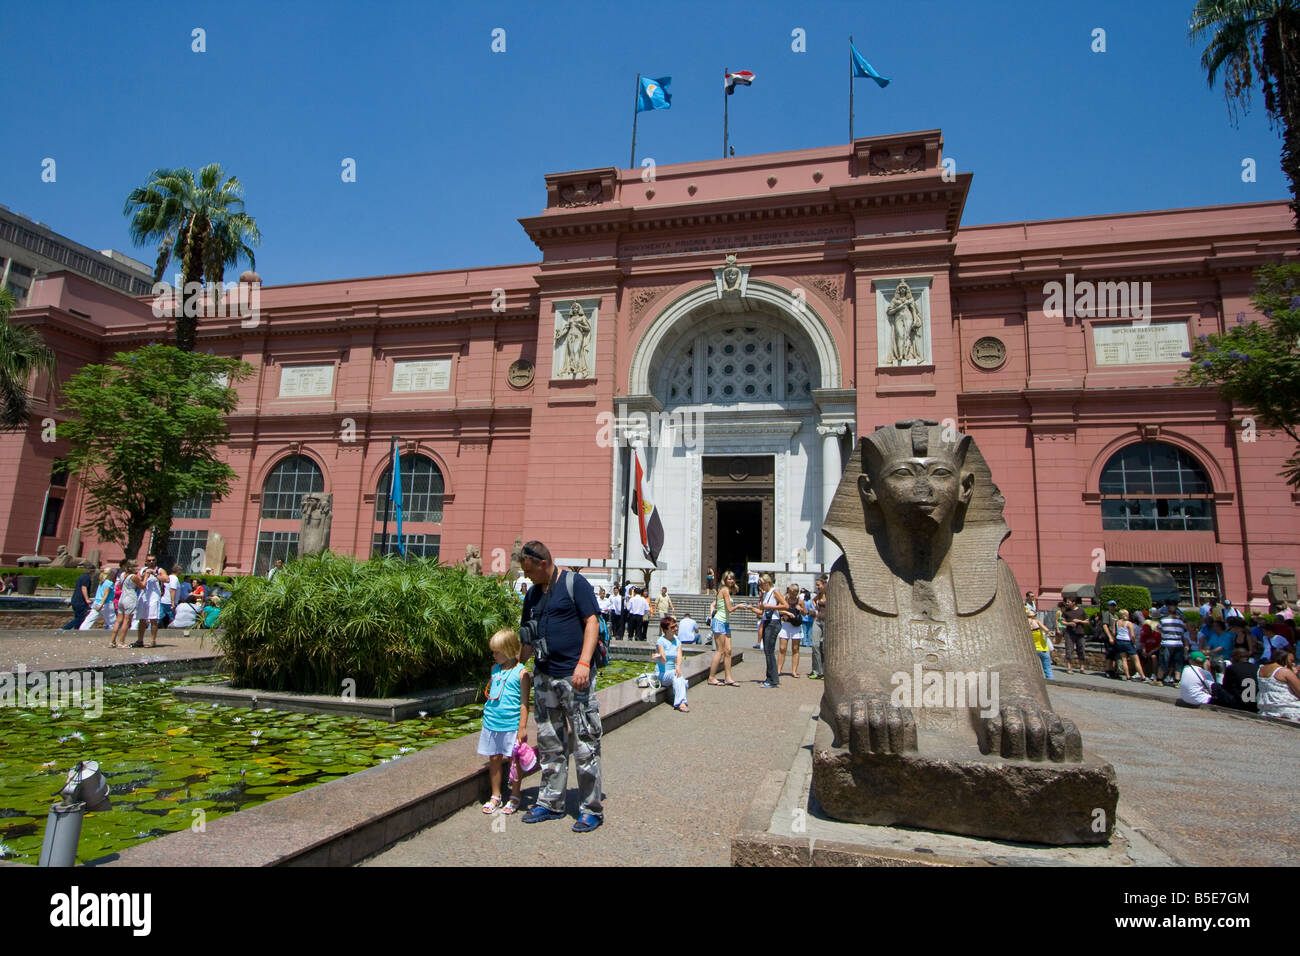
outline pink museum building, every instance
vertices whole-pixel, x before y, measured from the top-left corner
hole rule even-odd
[[[301,494],[313,490],[333,494],[332,549],[365,556],[381,535],[391,435],[401,437],[407,551],[455,560],[479,546],[485,570],[503,570],[515,537],[543,539],[557,555],[598,559],[620,553],[627,436],[638,436],[667,536],[655,585],[698,591],[706,569],[833,558],[819,525],[853,442],[876,427],[914,416],[951,421],[977,438],[1003,494],[1012,535],[1001,549],[1023,588],[1050,592],[1094,578],[1098,563],[1168,567],[1190,600],[1216,593],[1263,602],[1267,568],[1297,565],[1300,501],[1277,475],[1291,448],[1284,436],[1257,431],[1213,392],[1174,384],[1190,339],[1256,317],[1250,304],[1253,269],[1298,255],[1290,213],[1284,201],[979,226],[960,223],[972,175],[945,170],[938,129],[858,140],[849,145],[658,167],[651,182],[639,170],[595,169],[546,175],[545,209],[519,221],[542,253],[537,263],[262,288],[258,316],[201,319],[198,348],[241,358],[255,369],[230,420],[229,461],[239,476],[225,500],[178,503],[173,526],[174,554],[198,568],[213,531],[225,537],[227,571],[258,572],[296,548]],[[51,476],[62,443],[42,441],[44,419],[60,420],[57,386],[37,382],[38,415],[27,433],[0,437],[1,562],[33,552],[51,555],[81,526],[83,550],[96,547],[75,478]],[[171,319],[154,319],[151,302],[57,271],[35,284],[19,319],[37,326],[58,355],[61,375],[148,342],[172,340]],[[102,545],[105,561],[122,556],[118,546]]]

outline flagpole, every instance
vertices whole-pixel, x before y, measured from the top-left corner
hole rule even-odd
[[[853,38],[850,34],[850,66],[849,75],[850,99],[849,122],[849,141],[851,145],[854,138],[854,101],[853,97],[854,91],[854,64],[852,52],[853,48]]]
[[[637,130],[637,121],[639,114],[637,107],[639,103],[641,76],[638,72],[636,80],[636,89],[634,99],[634,121],[632,137],[631,157],[628,167],[633,169],[636,167],[635,158],[635,150]]]
[[[726,82],[726,71],[724,67],[724,142],[722,155],[724,159],[727,157],[729,140],[728,135],[728,88]]]
[[[386,497],[386,505],[383,526],[381,549],[381,557],[387,556],[388,534],[388,527],[392,506],[392,494],[394,477],[396,465],[395,454],[399,437],[394,435],[390,437],[390,481]]]
[[[622,560],[619,580],[616,586],[621,590],[626,579],[628,536],[631,500],[631,478],[634,447],[629,443],[627,447],[627,465],[625,471],[624,494],[624,517],[622,551]]]

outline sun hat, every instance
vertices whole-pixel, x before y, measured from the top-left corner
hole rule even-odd
[[[1113,599],[1107,602],[1107,606],[1110,606],[1117,605],[1117,601]]]
[[[531,772],[537,765],[537,757],[535,749],[525,742],[518,742],[512,752],[511,766],[509,776],[509,780],[512,784],[518,782],[521,772],[525,774]]]
[[[1203,652],[1198,650],[1196,651],[1192,651],[1188,659],[1195,662],[1206,662],[1206,657]]]

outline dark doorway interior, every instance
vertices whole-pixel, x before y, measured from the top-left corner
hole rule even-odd
[[[720,577],[727,570],[733,570],[742,590],[746,587],[748,563],[763,561],[763,518],[761,501],[717,501],[717,570]]]

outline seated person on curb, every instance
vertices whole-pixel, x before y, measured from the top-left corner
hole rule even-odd
[[[685,612],[679,622],[679,638],[682,644],[693,643],[697,643],[700,637],[697,623],[693,619],[688,612]]]
[[[1257,712],[1263,715],[1285,718],[1300,723],[1300,679],[1295,672],[1295,656],[1288,650],[1275,650],[1270,661],[1260,665],[1258,673],[1257,698]]]
[[[1228,665],[1224,673],[1223,686],[1226,692],[1231,696],[1233,701],[1230,706],[1254,713],[1257,709],[1258,673],[1260,665],[1257,661],[1252,661],[1248,650],[1244,648],[1236,648],[1231,651],[1232,663]]]
[[[673,708],[686,714],[689,710],[687,703],[687,682],[682,674],[683,657],[681,653],[681,643],[678,637],[678,622],[671,616],[664,616],[660,622],[660,633],[655,650],[655,658],[657,662],[657,677],[662,687],[671,684],[673,691]]]
[[[1179,698],[1176,705],[1186,707],[1200,707],[1206,704],[1217,702],[1215,698],[1216,685],[1213,676],[1206,667],[1206,657],[1200,650],[1191,652],[1187,664],[1183,669],[1179,685]]]
[[[202,628],[207,629],[211,629],[216,627],[218,623],[221,609],[222,599],[219,595],[214,595],[202,611]]]

